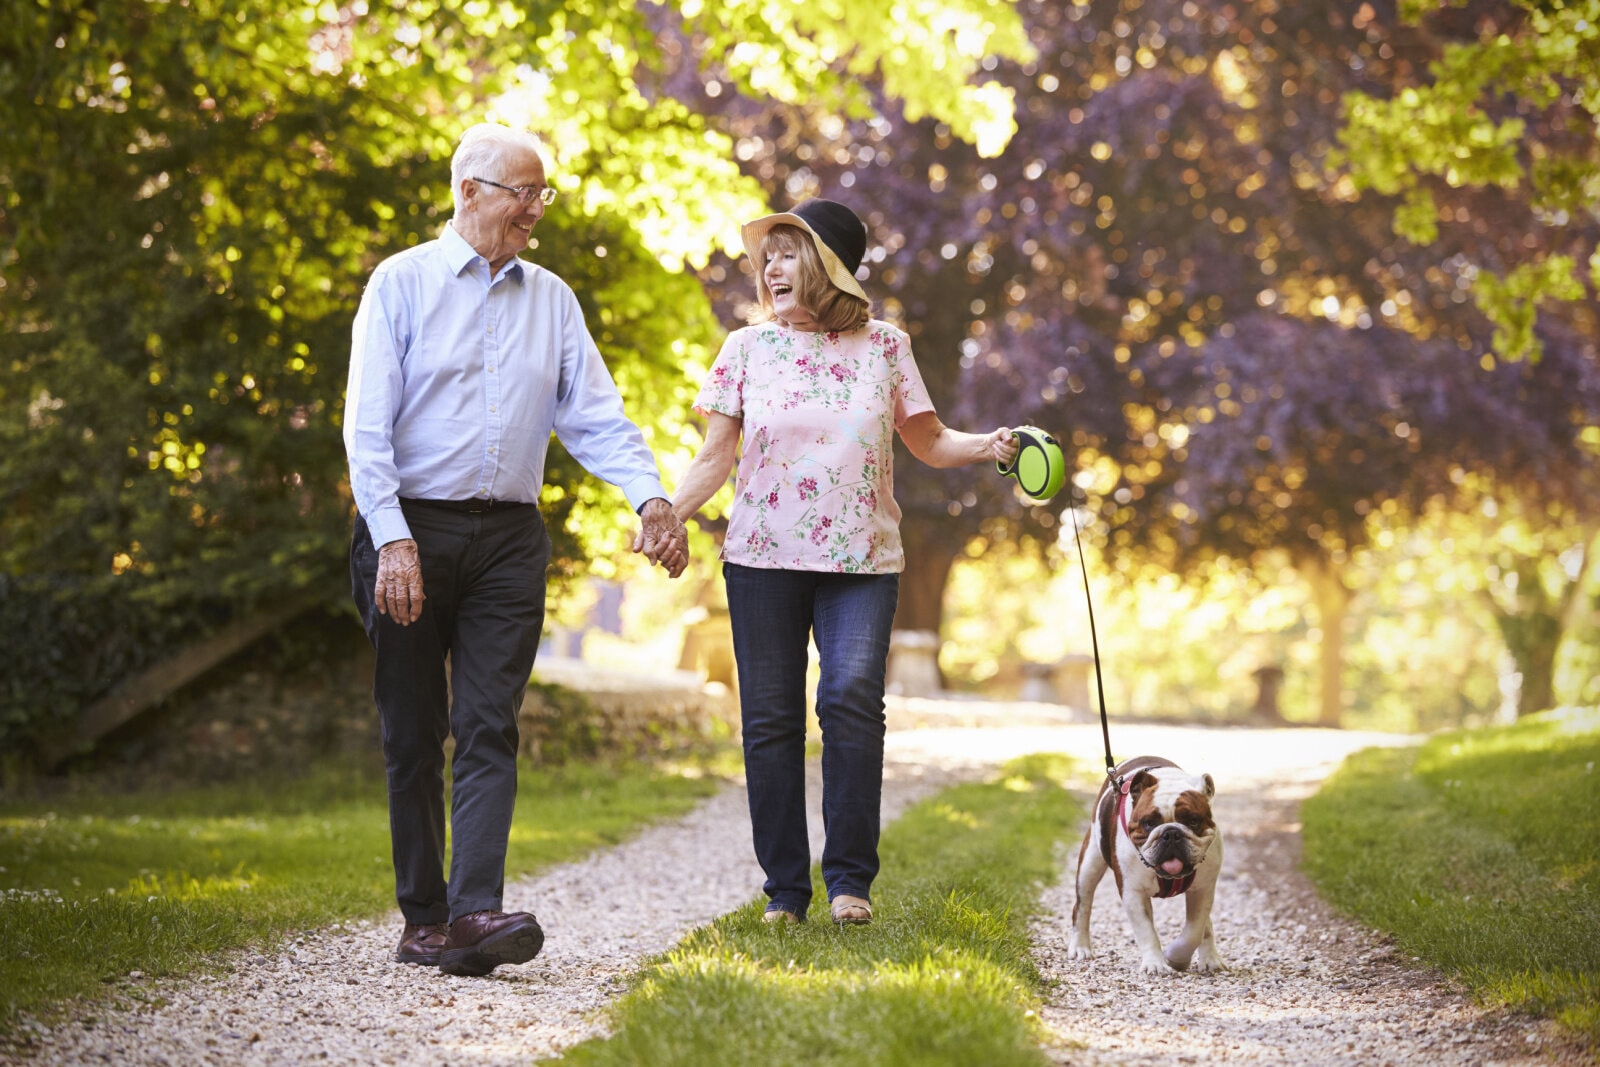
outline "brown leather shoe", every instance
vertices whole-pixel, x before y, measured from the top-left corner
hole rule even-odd
[[[542,948],[544,935],[534,915],[527,912],[510,913],[483,911],[464,916],[451,923],[439,959],[440,970],[447,974],[473,977],[487,975],[497,966],[504,964],[520,964],[532,960]]]
[[[399,944],[393,956],[396,962],[429,966],[438,966],[440,959],[440,954],[446,941],[449,927],[447,923],[429,924],[408,924],[404,926]]]

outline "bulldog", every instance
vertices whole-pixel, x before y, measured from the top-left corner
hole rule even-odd
[[[1070,959],[1090,958],[1090,916],[1095,890],[1108,869],[1112,872],[1141,955],[1141,970],[1149,974],[1192,970],[1208,972],[1227,966],[1216,948],[1210,916],[1223,857],[1222,835],[1214,823],[1210,802],[1216,790],[1210,774],[1189,774],[1167,759],[1145,756],[1122,761],[1101,787],[1090,824],[1079,851]],[[1153,920],[1151,899],[1184,895],[1185,921],[1179,938],[1163,951]]]

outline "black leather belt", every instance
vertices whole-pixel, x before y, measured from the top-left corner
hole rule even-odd
[[[439,500],[408,498],[398,498],[403,505],[411,505],[467,513],[480,513],[518,508],[535,507],[536,505],[527,502],[507,500],[495,500],[484,498],[478,498],[463,500]]]

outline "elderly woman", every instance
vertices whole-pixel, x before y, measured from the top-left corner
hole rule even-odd
[[[812,896],[804,775],[808,642],[813,636],[821,658],[816,710],[822,734],[824,845],[821,868],[836,924],[865,924],[873,919],[869,893],[878,869],[886,661],[903,557],[893,485],[892,436],[896,431],[916,458],[938,468],[1013,458],[1018,448],[1007,427],[980,436],[944,427],[934,411],[904,331],[871,317],[869,302],[855,275],[866,248],[866,227],[848,207],[814,198],[787,212],[760,218],[742,227],[744,247],[755,265],[760,308],[753,324],[729,335],[695,404],[708,421],[708,435],[672,503],[680,521],[693,515],[726,481],[742,433],[734,502],[721,555],[738,667],[748,795],[756,855],[766,874],[767,922],[803,922]]]

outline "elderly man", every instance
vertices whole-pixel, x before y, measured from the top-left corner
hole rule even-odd
[[[687,562],[687,534],[672,512],[650,451],[632,422],[585,326],[574,292],[551,272],[517,257],[555,196],[533,135],[487,123],[466,131],[452,159],[453,216],[440,237],[385,260],[370,278],[355,321],[344,433],[357,512],[349,560],[354,598],[377,654],[374,694],[380,712],[398,903],[406,923],[394,959],[461,975],[485,975],[498,965],[525,963],[539,953],[544,936],[533,914],[501,912],[505,857],[516,791],[517,715],[542,631],[550,543],[537,505],[551,432],[587,470],[620,487],[642,519],[642,551],[676,578]],[[455,737],[450,822],[452,853],[448,882],[444,876],[444,743]]]

